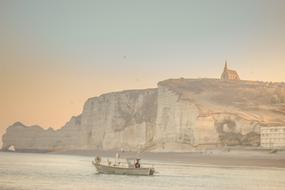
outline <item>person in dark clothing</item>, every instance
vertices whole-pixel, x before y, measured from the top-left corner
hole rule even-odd
[[[140,166],[139,159],[136,159],[135,168],[140,168]]]

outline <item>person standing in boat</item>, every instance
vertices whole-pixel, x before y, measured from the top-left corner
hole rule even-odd
[[[140,166],[139,159],[136,159],[135,168],[140,168]]]
[[[120,156],[120,155],[117,151],[115,158],[115,165],[120,165],[120,160],[119,162]]]

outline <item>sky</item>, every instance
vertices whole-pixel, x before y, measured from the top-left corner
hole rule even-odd
[[[281,0],[142,0],[96,0],[90,1],[80,0],[0,0],[0,136],[4,133],[6,128],[15,122],[20,121],[27,125],[37,124],[45,128],[51,127],[60,128],[73,116],[81,113],[84,102],[90,97],[98,96],[103,93],[128,89],[154,88],[159,81],[171,78],[219,78],[226,59],[230,68],[237,70],[241,78],[247,80],[274,81],[285,81],[285,1]]]

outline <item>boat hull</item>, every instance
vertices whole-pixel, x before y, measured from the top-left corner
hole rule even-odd
[[[152,168],[127,168],[123,167],[109,166],[105,165],[97,164],[93,162],[93,164],[97,170],[98,173],[109,174],[126,175],[141,175],[146,176],[153,175],[154,173],[154,169]]]

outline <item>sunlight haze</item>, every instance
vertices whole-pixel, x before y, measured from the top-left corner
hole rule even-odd
[[[40,1],[32,0],[20,1],[0,0],[0,131],[0,135],[4,134],[6,128],[15,122],[20,121],[27,125],[37,124],[45,128],[60,128],[74,115],[80,114],[84,104],[88,98],[110,92],[131,89],[156,88],[157,82],[170,78],[220,78],[226,59],[230,68],[237,70],[242,80],[274,81],[279,82],[285,81],[285,1],[279,0],[243,0],[237,1],[231,0],[203,1],[175,0],[136,1],[132,0],[78,1],[71,0],[61,1]]]

